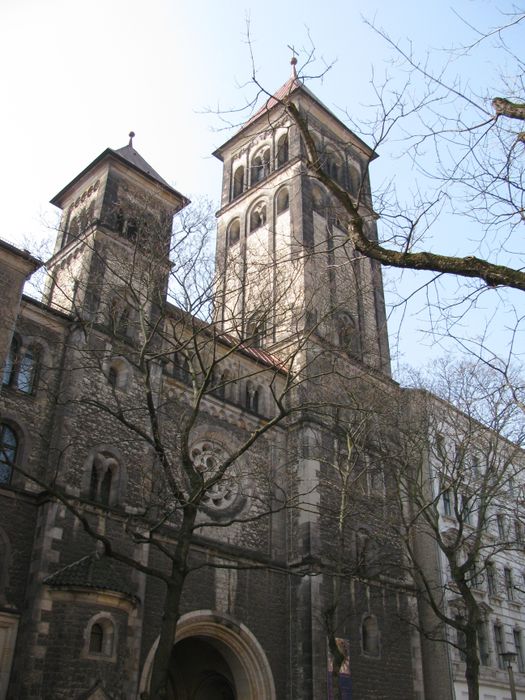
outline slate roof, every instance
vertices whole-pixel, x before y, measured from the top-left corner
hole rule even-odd
[[[129,144],[119,149],[113,150],[113,152],[122,157],[135,167],[159,182],[160,184],[172,188],[147,162],[133,147],[133,146]]]
[[[168,184],[134,148],[129,144],[119,149],[114,149],[108,148],[104,151],[96,158],[56,195],[50,200],[51,204],[61,207],[62,199],[67,192],[87,173],[106,158],[111,157],[130,166],[144,175],[151,180],[161,185],[163,189],[175,196],[182,201],[182,206],[186,206],[190,200]]]
[[[58,570],[44,579],[44,583],[51,586],[60,587],[77,587],[111,591],[122,593],[131,597],[135,597],[132,587],[126,582],[127,578],[116,562],[107,557],[94,553],[82,558]]]

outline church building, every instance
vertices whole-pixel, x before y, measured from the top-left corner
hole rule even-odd
[[[0,403],[0,700],[138,700],[148,696],[166,605],[166,582],[184,536],[189,543],[179,618],[170,653],[169,697],[173,700],[315,700],[334,697],[334,681],[344,700],[416,700],[424,697],[413,591],[400,566],[401,551],[393,535],[398,512],[390,496],[392,468],[379,447],[383,407],[394,403],[400,389],[391,377],[381,266],[348,248],[344,214],[307,169],[305,146],[285,107],[290,99],[305,116],[326,171],[360,203],[370,238],[377,235],[367,166],[376,155],[298,79],[293,65],[291,77],[215,155],[224,164],[214,269],[208,263],[206,243],[185,198],[147,163],[132,143],[100,154],[50,201],[63,212],[53,255],[46,263],[47,281],[40,301],[23,294],[24,283],[42,264],[27,252],[0,240],[0,359],[3,369]],[[189,533],[183,534],[186,510],[195,510]],[[333,681],[339,651],[340,670]]]

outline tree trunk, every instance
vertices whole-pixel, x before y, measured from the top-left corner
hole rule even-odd
[[[150,685],[149,700],[166,700],[168,696],[168,688],[170,661],[175,639],[176,628],[180,615],[180,602],[184,581],[184,575],[175,573],[175,563],[172,569],[171,581],[167,585],[159,641],[154,660]]]
[[[187,505],[185,509],[174,556],[172,560],[170,578],[166,585],[166,592],[158,646],[154,657],[148,700],[168,700],[169,675],[171,656],[174,644],[177,625],[180,615],[180,602],[187,573],[187,565],[197,509],[192,505]]]
[[[478,653],[477,633],[475,628],[472,627],[465,632],[466,646],[466,665],[465,674],[468,690],[468,700],[479,700],[479,669],[480,663]]]

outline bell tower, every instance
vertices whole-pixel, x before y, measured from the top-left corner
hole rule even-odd
[[[304,332],[309,332],[317,342],[343,350],[351,359],[390,375],[390,363],[381,267],[353,250],[346,233],[345,213],[318,181],[309,174],[306,165],[306,152],[297,128],[286,111],[286,103],[293,101],[307,122],[325,170],[359,202],[365,218],[368,236],[375,239],[377,235],[368,176],[368,165],[377,155],[325,107],[297,76],[294,56],[291,77],[238,132],[214,153],[224,164],[221,208],[218,214],[217,257],[220,298],[217,313],[225,331],[242,335],[248,343],[260,344],[278,355],[279,349]]]
[[[147,317],[154,305],[163,304],[167,288],[173,215],[188,204],[188,200],[168,184],[142,157],[133,147],[134,132],[130,132],[129,144],[117,150],[108,148],[103,152],[54,197],[50,202],[63,210],[54,253],[47,265],[49,276],[45,293],[45,302],[65,312],[74,313],[83,321],[104,323],[117,318],[125,324],[130,308],[140,306]]]

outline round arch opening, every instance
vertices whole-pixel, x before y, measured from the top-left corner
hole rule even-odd
[[[172,665],[170,670],[171,700],[261,700],[275,700],[275,690],[271,670],[264,651],[252,633],[243,625],[228,617],[215,614],[211,611],[198,611],[183,616],[179,622],[172,654]],[[158,638],[149,653],[144,666],[139,692],[148,690],[153,661],[158,643]]]

